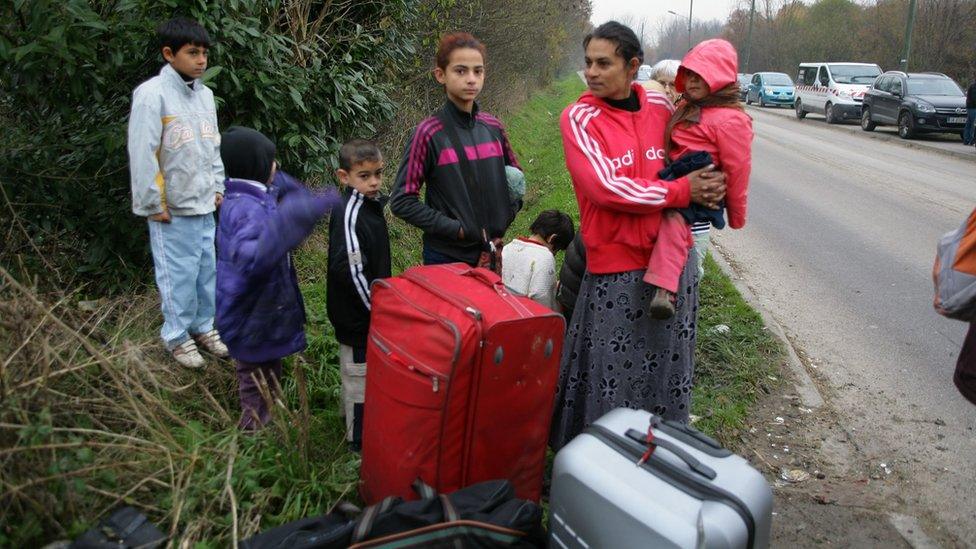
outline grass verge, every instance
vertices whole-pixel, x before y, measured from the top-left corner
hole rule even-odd
[[[340,416],[337,348],[325,311],[326,236],[320,232],[295,257],[308,311],[308,351],[290,359],[274,422],[258,435],[244,436],[235,429],[238,411],[235,376],[230,362],[213,360],[201,371],[176,370],[157,344],[158,305],[152,289],[117,301],[81,302],[76,294],[40,297],[0,269],[0,546],[24,547],[76,536],[120,503],[137,506],[180,547],[224,547],[274,525],[327,511],[339,499],[355,500],[359,458],[346,450]],[[747,411],[779,359],[780,347],[711,260],[702,284],[694,413],[702,418],[697,426],[720,438],[741,426]],[[525,210],[517,217],[509,236],[523,235],[539,210],[559,208],[579,220],[574,195],[564,164],[558,120],[562,110],[583,88],[575,74],[534,97],[506,123],[529,183]],[[419,261],[419,234],[391,219],[395,271]]]

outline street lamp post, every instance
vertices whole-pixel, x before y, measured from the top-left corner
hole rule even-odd
[[[751,44],[753,32],[753,23],[755,11],[755,0],[752,0],[751,4],[749,20],[747,41],[744,71],[743,72],[747,74],[749,73],[749,67],[751,55]]]
[[[910,0],[908,17],[907,21],[904,45],[903,55],[900,61],[901,69],[903,72],[907,72],[909,59],[911,51],[912,34],[914,25],[916,6],[916,0]]]
[[[668,10],[667,13],[680,17],[687,18],[688,20],[688,50],[690,50],[692,46],[692,24],[693,4],[693,0],[690,0],[689,9],[689,15],[687,16],[676,12],[672,10]]]

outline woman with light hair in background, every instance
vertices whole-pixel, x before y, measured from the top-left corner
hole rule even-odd
[[[651,69],[650,80],[644,83],[645,87],[658,90],[665,94],[675,104],[680,97],[675,86],[676,75],[681,62],[674,59],[659,60]],[[691,230],[695,243],[694,247],[698,260],[697,269],[698,275],[696,282],[700,281],[704,274],[704,261],[708,250],[710,222],[696,222],[691,225]]]
[[[681,61],[673,59],[665,59],[659,61],[651,68],[650,81],[655,82],[663,88],[663,91],[673,103],[676,103],[679,97],[675,87],[675,81],[678,69]]]

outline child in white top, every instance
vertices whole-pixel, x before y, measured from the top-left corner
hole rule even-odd
[[[557,210],[547,210],[540,213],[530,227],[531,236],[517,238],[502,248],[502,278],[505,285],[513,292],[528,297],[545,306],[554,309],[558,306],[555,297],[556,276],[555,253],[566,249],[573,239],[575,231],[573,222],[568,215]]]

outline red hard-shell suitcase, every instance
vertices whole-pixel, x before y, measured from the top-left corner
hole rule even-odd
[[[367,349],[367,372],[362,444],[361,493],[368,505],[391,495],[414,498],[411,483],[418,477],[445,494],[478,482],[493,479],[508,479],[513,483],[518,498],[536,500],[540,497],[546,447],[565,326],[562,316],[529,299],[511,294],[493,271],[460,264],[412,267],[399,276],[372,283],[370,334]]]

